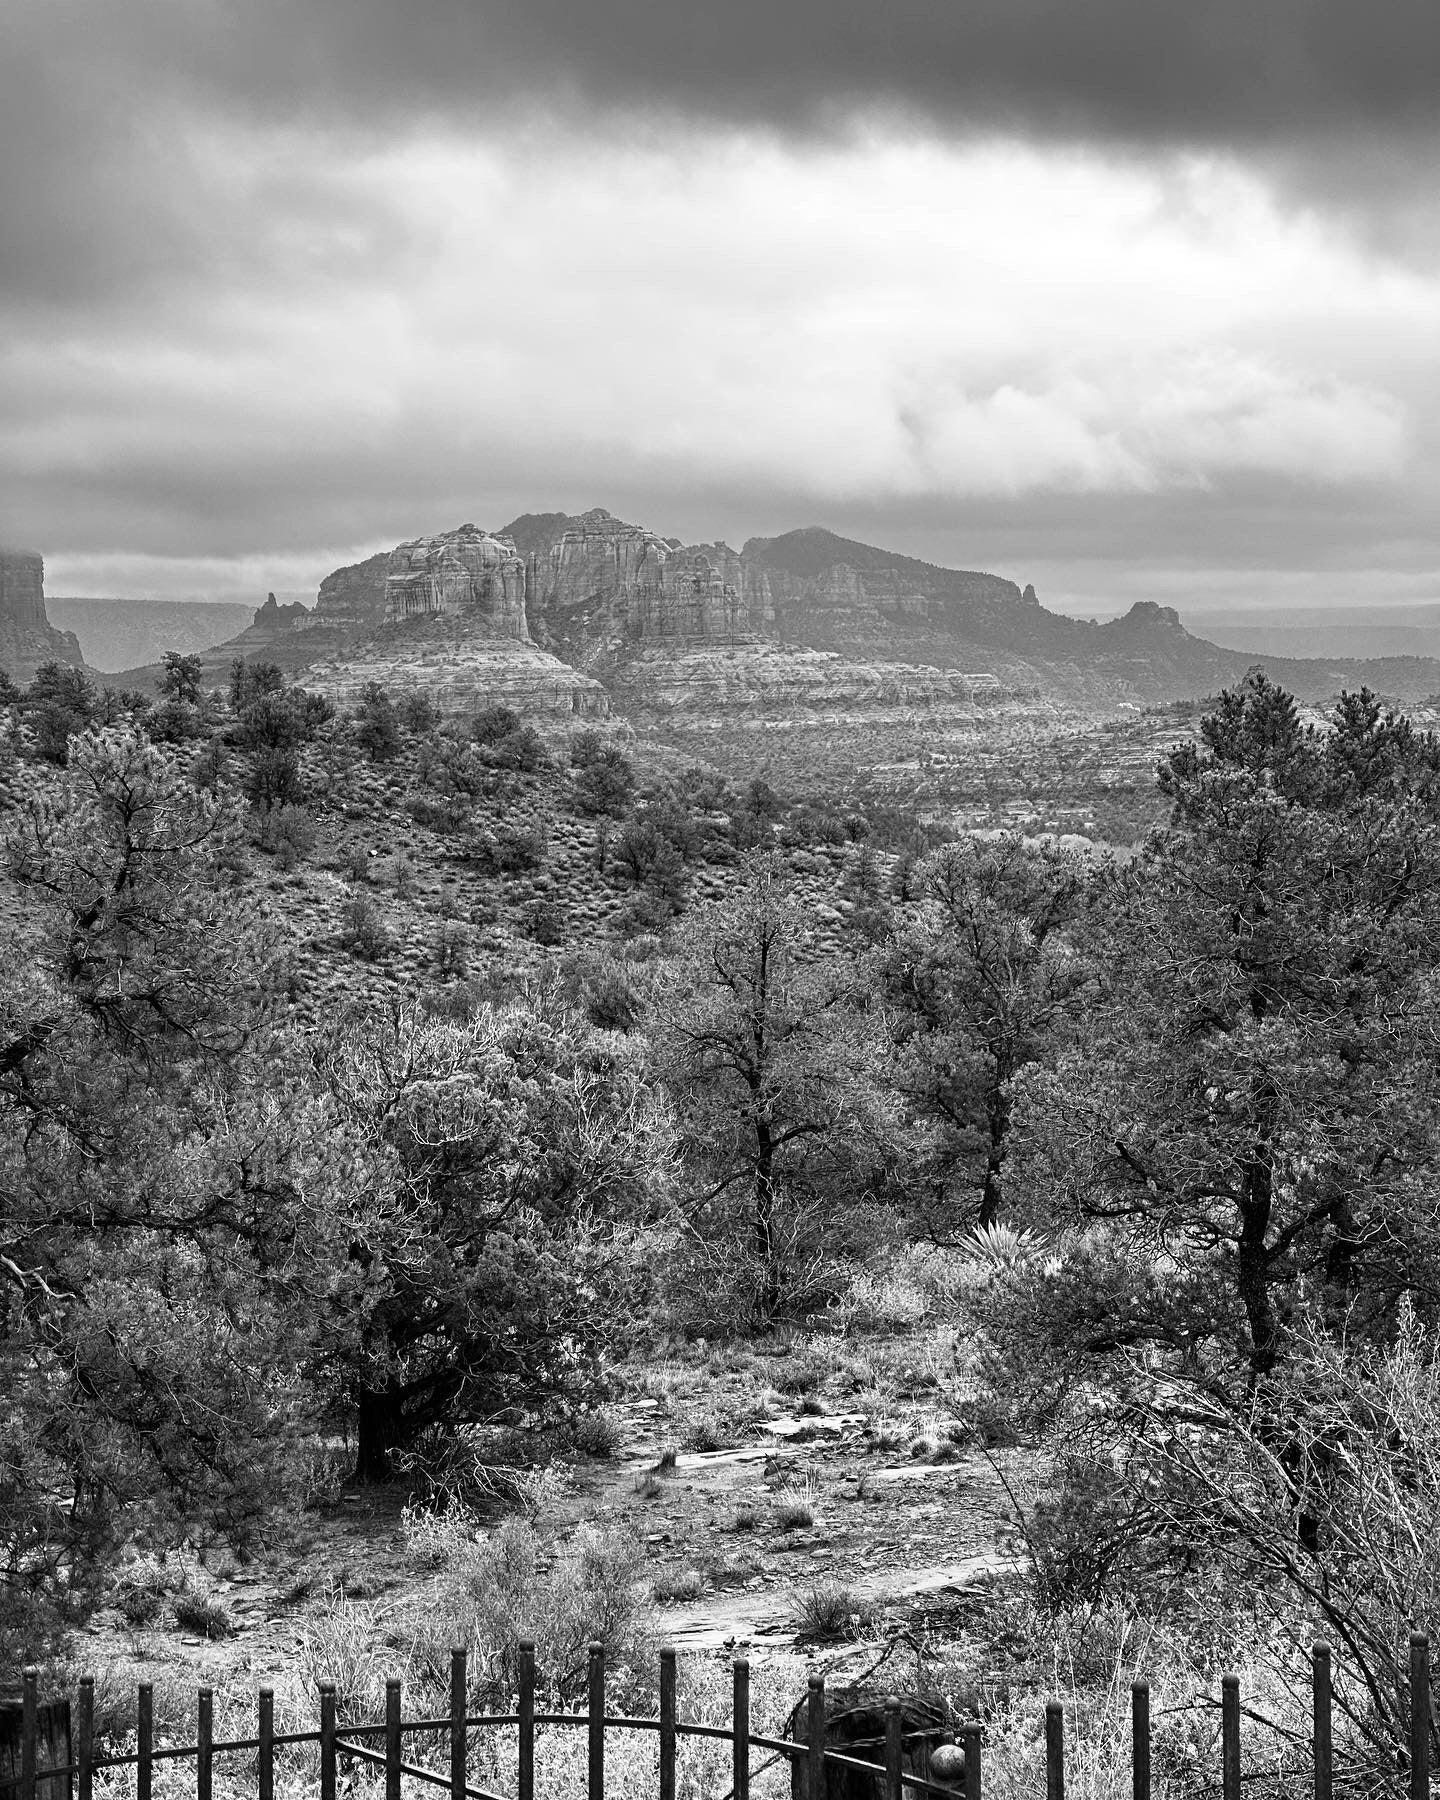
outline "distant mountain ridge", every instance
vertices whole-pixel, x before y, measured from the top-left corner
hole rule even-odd
[[[88,666],[106,674],[158,661],[167,649],[189,654],[200,652],[240,632],[249,621],[254,608],[244,604],[173,601],[143,598],[58,596],[46,599],[48,614],[55,627],[75,633]]]
[[[1301,698],[1323,701],[1344,685],[1414,700],[1440,691],[1440,660],[1422,656],[1287,658],[1220,646],[1186,631],[1175,608],[1141,600],[1120,618],[1097,623],[1046,610],[1032,587],[985,571],[947,568],[813,526],[731,547],[723,542],[689,545],[596,508],[581,514],[526,512],[494,532],[470,524],[413,541],[332,573],[321,586],[315,608],[290,617],[257,617],[248,631],[206,653],[207,666],[237,655],[270,657],[295,676],[324,668],[348,691],[366,660],[448,694],[473,696],[480,663],[492,671],[506,660],[502,645],[526,646],[533,680],[547,656],[603,687],[618,710],[638,716],[697,707],[755,712],[827,706],[835,695],[886,695],[886,704],[972,709],[1008,698],[1112,712],[1116,706],[1204,696],[1240,679],[1256,661]],[[428,630],[409,667],[402,624],[422,614],[450,622]],[[572,702],[593,711],[593,694],[582,678]],[[484,646],[475,670],[462,669],[468,643]],[[558,702],[565,682],[556,675],[547,689]]]

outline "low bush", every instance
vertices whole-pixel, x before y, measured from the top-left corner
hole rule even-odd
[[[612,1412],[603,1409],[584,1414],[576,1421],[571,1431],[571,1441],[575,1449],[583,1454],[606,1461],[617,1455],[624,1441],[623,1429],[619,1420]]]
[[[254,828],[254,837],[260,848],[275,859],[281,869],[288,872],[314,853],[318,835],[313,820],[305,807],[292,803],[283,803],[263,810],[258,816]]]
[[[605,1649],[608,1672],[621,1696],[649,1691],[657,1653],[651,1610],[642,1585],[643,1550],[632,1535],[583,1528],[559,1550],[528,1524],[510,1519],[484,1542],[476,1542],[454,1558],[422,1617],[412,1622],[410,1640],[417,1662],[437,1673],[449,1667],[451,1649],[458,1644],[470,1646],[475,1685],[485,1698],[508,1698],[517,1690],[519,1645],[527,1639],[535,1644],[537,1682],[543,1693],[570,1704],[585,1690],[589,1643],[598,1641]]]
[[[363,894],[353,894],[341,905],[341,945],[361,960],[376,962],[383,959],[391,947],[391,936],[382,914],[370,898]]]
[[[143,1556],[126,1565],[115,1583],[112,1598],[116,1609],[125,1623],[133,1628],[142,1628],[156,1623],[161,1616],[171,1585],[169,1577],[163,1564]]]

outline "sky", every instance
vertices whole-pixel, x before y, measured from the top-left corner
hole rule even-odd
[[[1186,7],[1136,0],[126,0],[7,0],[0,21],[0,542],[43,551],[49,592],[221,599],[308,596],[329,569],[428,530],[595,505],[693,542],[819,525],[941,562],[1032,581],[1047,605],[1104,616],[1145,598],[1181,607],[1440,601],[1440,6],[1425,0],[1212,0]]]

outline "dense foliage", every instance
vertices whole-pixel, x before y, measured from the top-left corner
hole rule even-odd
[[[0,764],[12,954],[0,970],[0,1561],[8,1642],[34,1643],[86,1593],[118,1541],[253,1533],[320,1451],[345,1445],[354,1475],[379,1482],[511,1422],[549,1427],[602,1395],[613,1351],[657,1335],[749,1332],[848,1305],[886,1258],[920,1242],[964,1247],[975,1263],[950,1304],[978,1433],[1023,1435],[1051,1453],[1057,1490],[1021,1521],[1041,1591],[1054,1604],[1124,1595],[1169,1607],[1198,1569],[1319,1610],[1365,1668],[1375,1720],[1400,1716],[1406,1611],[1440,1602],[1430,1514],[1440,1503],[1433,1397],[1440,1270],[1440,746],[1362,692],[1315,724],[1261,676],[1224,695],[1159,770],[1156,799],[1170,818],[1125,859],[1011,833],[959,836],[862,793],[795,795],[647,752],[617,731],[542,732],[502,706],[445,722],[423,696],[367,689],[348,718],[264,664],[236,664],[226,693],[206,692],[196,658],[167,658],[159,700],[97,692],[83,673],[51,667],[6,696]],[[327,930],[298,935],[285,906],[315,870],[333,908]],[[409,836],[386,849],[352,835],[361,770],[372,822]],[[324,964],[344,1001],[316,1008],[306,972]],[[605,928],[581,936],[575,919],[602,894]]]

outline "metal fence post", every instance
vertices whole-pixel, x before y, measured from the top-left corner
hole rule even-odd
[[[1331,1706],[1332,1698],[1330,1648],[1322,1641],[1317,1641],[1312,1648],[1312,1661],[1314,1800],[1331,1800],[1333,1776],[1333,1758]]]
[[[213,1692],[209,1686],[201,1686],[197,1696],[197,1800],[212,1800]]]
[[[535,1647],[532,1641],[524,1641],[519,1644],[518,1747],[518,1800],[533,1800],[534,1784],[534,1707],[535,1685]]]
[[[21,1800],[36,1800],[37,1772],[38,1705],[38,1668],[32,1665],[24,1668],[22,1678],[22,1730],[21,1753]]]
[[[604,1800],[605,1678],[603,1646],[597,1641],[589,1645],[588,1664],[588,1767],[587,1790],[588,1800]]]
[[[892,1695],[885,1700],[885,1762],[886,1800],[902,1800],[903,1732],[903,1720],[898,1698]]]
[[[86,1675],[81,1677],[79,1687],[78,1760],[78,1800],[92,1800],[94,1713],[94,1676]]]
[[[319,1684],[320,1706],[320,1787],[321,1800],[336,1800],[336,1690],[333,1682],[326,1681]]]
[[[981,1725],[975,1724],[960,1728],[959,1734],[963,1742],[965,1765],[965,1800],[982,1800],[981,1745]]]
[[[806,1800],[823,1800],[825,1782],[824,1765],[825,1723],[825,1687],[823,1674],[811,1673],[808,1683],[807,1710],[807,1765]]]
[[[258,1792],[259,1800],[273,1800],[274,1790],[274,1757],[273,1688],[263,1687],[259,1691],[258,1711],[259,1761]]]
[[[1064,1800],[1065,1783],[1064,1764],[1063,1704],[1052,1700],[1045,1705],[1046,1788],[1047,1800]]]
[[[749,1800],[750,1724],[750,1672],[748,1659],[736,1659],[733,1666],[732,1750],[732,1800]]]
[[[1150,1690],[1148,1680],[1138,1679],[1132,1683],[1132,1800],[1151,1800],[1151,1755]]]
[[[450,1694],[450,1780],[451,1800],[465,1800],[467,1754],[466,1709],[468,1687],[466,1649],[456,1647],[452,1652]]]
[[[659,1800],[675,1800],[676,1787],[677,1715],[677,1655],[674,1648],[666,1647],[660,1653],[659,1736]]]
[[[1238,1677],[1232,1674],[1222,1676],[1222,1789],[1224,1800],[1241,1800],[1240,1694]]]
[[[385,1782],[386,1800],[401,1800],[401,1683],[398,1677],[389,1677],[386,1681],[385,1738]]]
[[[1428,1635],[1412,1631],[1410,1638],[1410,1782],[1411,1800],[1429,1800],[1429,1732],[1431,1708]]]
[[[138,1689],[137,1728],[137,1800],[151,1800],[152,1791],[153,1711],[153,1684],[143,1682]]]

